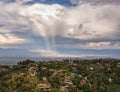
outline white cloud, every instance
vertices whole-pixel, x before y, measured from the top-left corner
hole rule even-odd
[[[22,7],[20,10],[20,16],[22,17],[26,17],[32,24],[32,26],[31,26],[35,33],[39,34],[40,36],[47,37],[51,36],[52,37],[59,35],[60,36],[73,38],[80,39],[104,39],[105,37],[110,39],[117,38],[116,33],[119,33],[118,28],[119,21],[118,20],[120,17],[120,13],[117,12],[120,10],[120,6],[116,5],[112,5],[96,6],[86,5],[86,4],[78,6],[78,7],[68,9],[59,5],[50,5],[34,4],[36,5]]]
[[[94,43],[96,42],[93,42],[86,44],[91,47],[95,47],[104,46],[109,46],[110,44],[110,42],[100,42]]]
[[[113,39],[118,31],[119,35],[120,35],[119,30],[117,30],[118,24],[119,24],[118,20],[120,17],[119,18],[120,13],[116,12],[120,10],[120,7],[116,5],[112,5],[98,6],[84,5],[80,5],[82,6],[79,6],[70,10],[68,13],[68,15],[66,15],[65,20],[66,18],[66,23],[69,25],[73,25],[70,30],[72,30],[72,33],[68,33],[71,35],[68,37],[71,37],[79,39],[103,39],[105,38],[108,39],[106,38]],[[115,37],[118,38],[118,36]]]
[[[0,46],[2,44],[6,45],[4,44],[18,44],[26,42],[26,40],[21,38],[19,38],[12,34],[0,34]]]
[[[56,31],[58,30],[53,29],[57,27],[56,23],[60,24],[58,23],[61,21],[61,17],[63,14],[63,7],[59,5],[55,4],[56,5],[49,5],[39,4],[35,4],[31,6],[26,6],[21,8],[20,11],[20,13],[21,17],[25,17],[34,25],[32,26],[31,26],[35,32],[36,33],[44,37],[47,36],[52,36],[58,34],[56,33],[60,33]]]
[[[4,3],[0,4],[0,5],[2,8],[1,10],[0,8],[0,12],[4,12],[0,14],[1,24],[2,22],[5,26],[9,26],[13,28],[19,27],[21,25],[30,27],[30,29],[32,29],[34,33],[43,37],[53,37],[58,35],[63,37],[67,37],[79,39],[96,39],[107,38],[111,39],[118,38],[119,34],[119,24],[120,24],[118,20],[120,19],[120,14],[118,11],[120,10],[120,6],[118,5],[112,5],[94,6],[87,4],[83,4],[79,6],[71,8],[68,9],[68,8],[55,4],[51,5],[37,4],[29,5],[24,5],[17,3],[7,4]]]

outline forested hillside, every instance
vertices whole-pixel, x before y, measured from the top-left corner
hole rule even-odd
[[[66,59],[62,61],[51,61],[47,62],[43,61],[37,62],[27,59],[27,60],[19,62],[17,65],[4,66],[0,66],[0,92],[120,92],[120,60],[116,59],[104,59],[84,60],[70,60]]]

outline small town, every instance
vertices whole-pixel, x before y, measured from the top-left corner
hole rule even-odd
[[[21,61],[16,64],[18,65],[1,65],[0,68],[0,92],[120,92],[120,60],[118,59],[103,59],[83,60],[78,60],[64,59],[61,61],[54,60],[52,61],[43,61],[37,62],[27,59],[28,60]]]

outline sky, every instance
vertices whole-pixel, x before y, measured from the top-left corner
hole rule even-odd
[[[52,58],[71,57],[77,58],[96,57],[103,58],[101,57],[109,58],[107,57],[115,58],[119,58],[120,56],[120,4],[120,0],[0,0],[0,57],[50,57]]]

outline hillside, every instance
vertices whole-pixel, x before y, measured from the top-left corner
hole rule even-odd
[[[28,59],[29,60],[22,61],[20,62],[16,65],[2,66],[1,64],[0,69],[0,92],[120,92],[120,60],[116,59],[104,59],[84,60],[70,60],[66,59],[62,61],[50,61],[46,62],[44,61],[38,62],[32,61]]]

